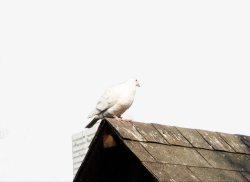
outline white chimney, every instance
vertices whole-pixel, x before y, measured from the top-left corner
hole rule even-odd
[[[73,176],[75,176],[88,150],[88,148],[94,136],[99,125],[100,124],[95,124],[92,128],[86,129],[85,129],[81,132],[77,133],[72,136],[72,146],[73,164]]]

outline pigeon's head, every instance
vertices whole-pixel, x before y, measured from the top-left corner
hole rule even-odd
[[[140,87],[140,85],[137,79],[136,78],[132,78],[127,81],[129,82],[137,87]]]

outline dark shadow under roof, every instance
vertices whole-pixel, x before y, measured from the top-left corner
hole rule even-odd
[[[103,125],[109,125],[122,141],[151,173],[160,181],[250,181],[250,137],[248,136],[228,134],[194,129],[190,129],[164,125],[135,122],[118,121],[114,119],[103,120],[98,130],[101,130]],[[98,138],[98,134],[97,134],[92,143]],[[80,173],[82,166],[81,166],[78,172]],[[92,145],[90,145],[90,153]]]

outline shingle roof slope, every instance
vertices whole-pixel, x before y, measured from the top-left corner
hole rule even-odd
[[[113,127],[114,131],[118,134],[125,144],[139,159],[146,168],[160,181],[228,181],[250,181],[250,137],[248,136],[227,134],[223,133],[192,129],[156,124],[150,124],[135,122],[118,121],[114,119],[107,119],[108,123]]]

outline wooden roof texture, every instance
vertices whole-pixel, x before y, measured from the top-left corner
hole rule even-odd
[[[107,124],[111,127],[124,143],[150,172],[161,182],[168,181],[226,181],[250,181],[250,136],[236,135],[194,129],[190,129],[163,125],[134,122],[118,121],[114,119],[107,119]]]

